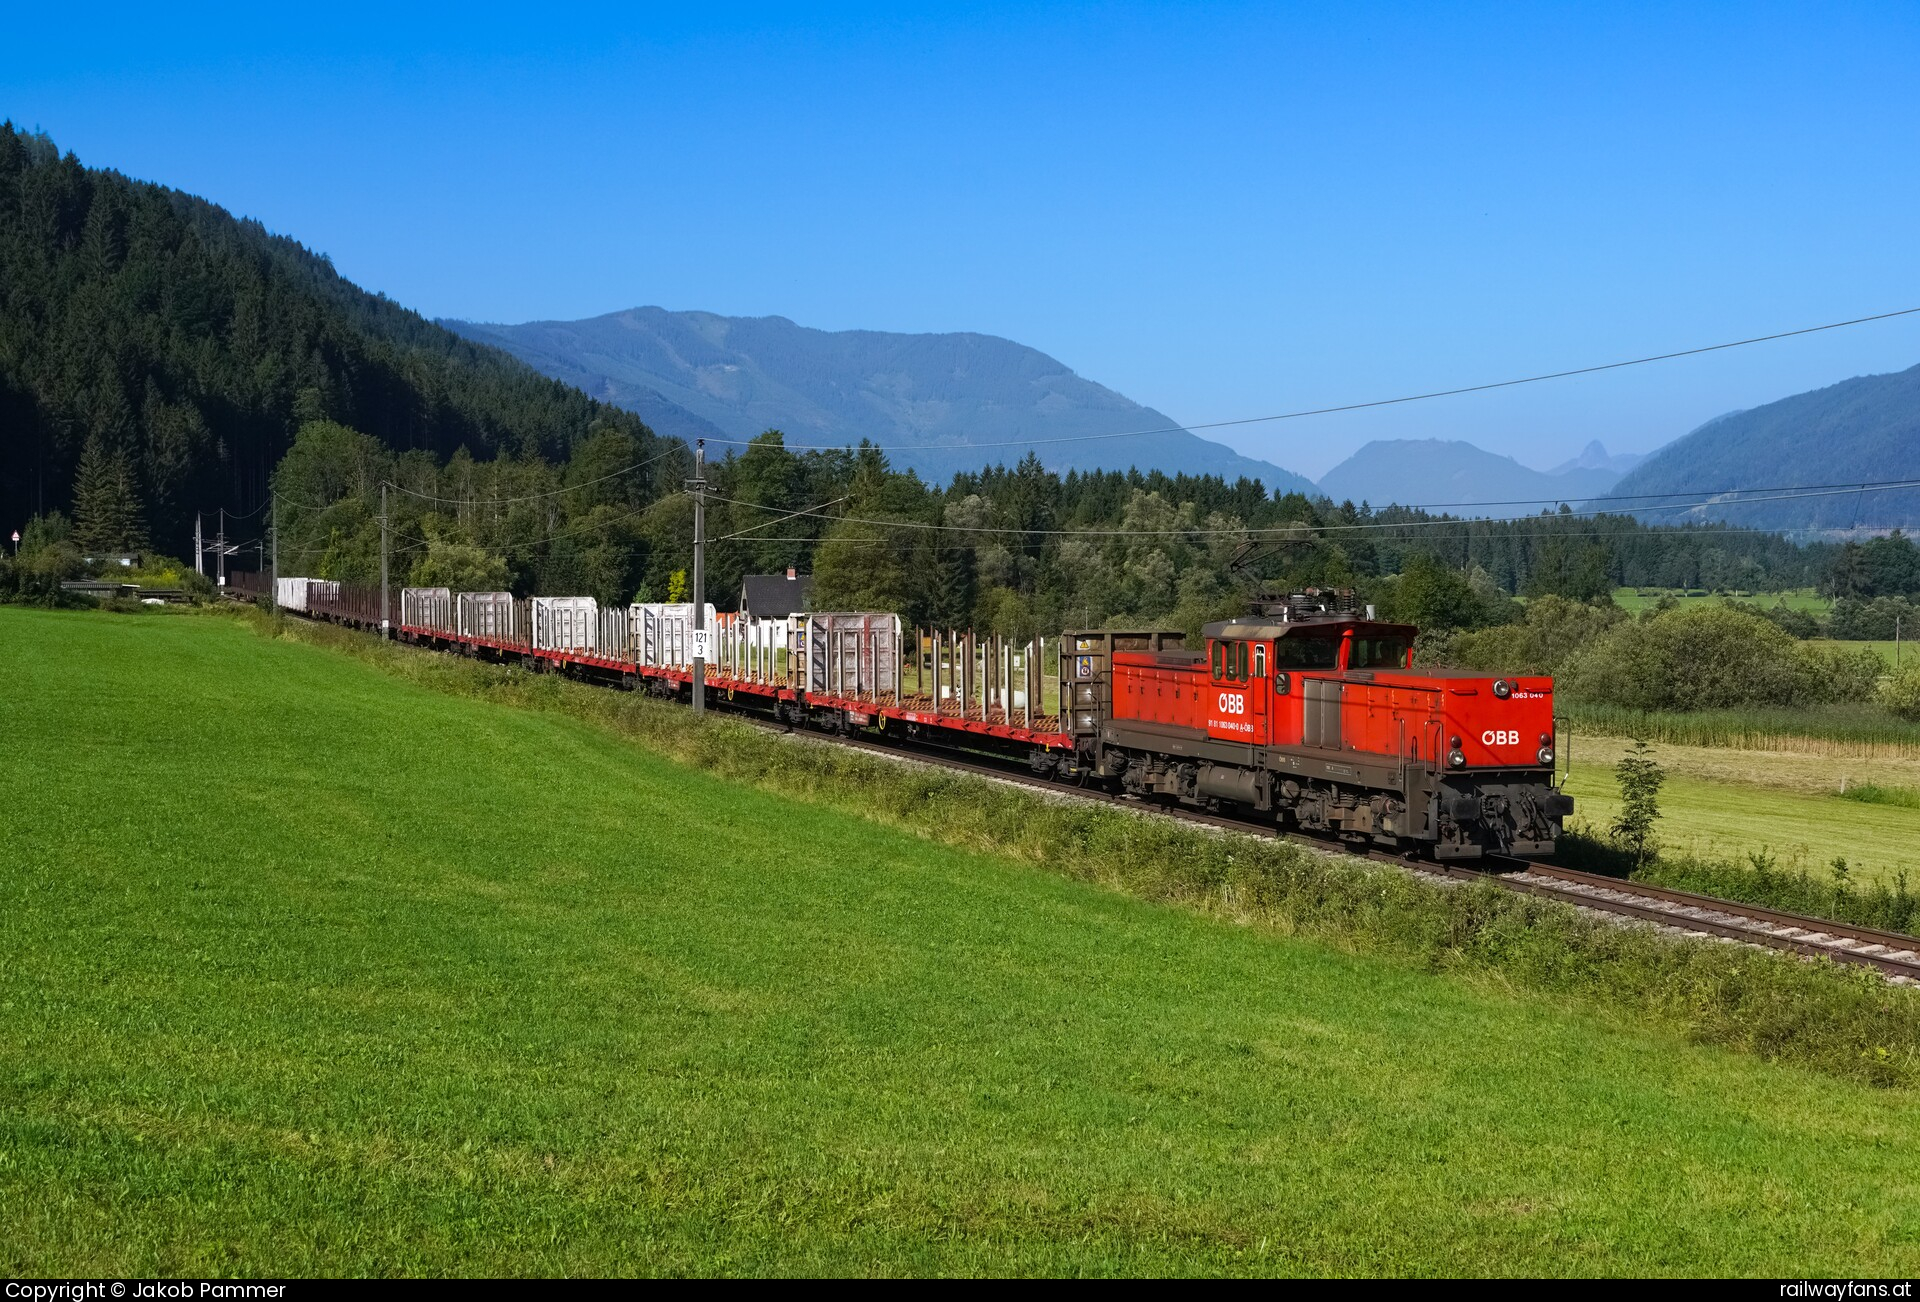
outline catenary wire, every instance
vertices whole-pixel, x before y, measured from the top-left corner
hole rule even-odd
[[[620,477],[664,459],[678,452],[690,452],[682,441],[676,443],[656,455],[591,480],[539,493],[500,498],[462,499],[445,498],[411,489],[389,480],[381,481],[395,490],[413,497],[442,504],[462,506],[498,506],[545,499],[582,489]]]

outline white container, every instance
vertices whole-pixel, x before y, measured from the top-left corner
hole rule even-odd
[[[310,580],[305,577],[280,577],[275,580],[275,604],[280,608],[306,613],[308,609],[308,587]]]
[[[536,650],[594,652],[599,649],[598,606],[593,597],[537,597],[530,600],[533,644]]]
[[[516,634],[515,602],[511,594],[506,592],[461,592],[456,596],[456,629],[461,637],[512,643]]]
[[[408,587],[401,590],[401,625],[450,633],[454,631],[451,590],[445,587],[425,588]]]
[[[644,603],[630,607],[630,616],[633,626],[634,657],[641,666],[690,670],[693,659],[694,605],[690,603]],[[709,603],[704,606],[705,628],[714,630],[718,623],[715,608]]]

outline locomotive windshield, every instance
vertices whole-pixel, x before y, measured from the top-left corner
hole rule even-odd
[[[1400,668],[1405,666],[1408,646],[1405,637],[1391,636],[1357,637],[1353,640],[1350,655],[1349,669],[1384,668]]]
[[[1338,655],[1338,636],[1294,636],[1280,637],[1274,642],[1273,666],[1276,671],[1295,669],[1332,669],[1336,667]]]

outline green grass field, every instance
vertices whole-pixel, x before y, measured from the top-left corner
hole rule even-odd
[[[1659,840],[1672,851],[1737,860],[1752,852],[1770,852],[1782,866],[1804,866],[1822,876],[1835,856],[1847,858],[1857,881],[1891,881],[1902,869],[1920,887],[1920,809],[1899,794],[1920,791],[1920,760],[1889,759],[1841,761],[1825,757],[1654,745],[1654,754],[1669,774],[1660,798]],[[1603,831],[1619,813],[1618,790],[1612,768],[1628,747],[1622,740],[1580,736],[1574,739],[1572,776],[1566,788],[1576,799],[1576,817]],[[1883,802],[1841,798],[1839,783],[1844,775],[1852,784],[1873,783],[1894,795]]]
[[[1760,605],[1767,608],[1783,603],[1790,608],[1824,617],[1831,612],[1832,600],[1819,595],[1811,588],[1775,592],[1709,593],[1697,589],[1691,595],[1685,590],[1671,589],[1620,587],[1613,590],[1614,601],[1625,610],[1636,614],[1657,604],[1666,597],[1671,597],[1682,606],[1718,603],[1728,598]]]
[[[1920,1099],[1682,1042],[1585,1008],[1150,903],[677,767],[585,722],[431,692],[340,655],[211,617],[0,611],[0,1270],[12,1275],[526,1272],[1342,1272],[1910,1274],[1920,1265]]]

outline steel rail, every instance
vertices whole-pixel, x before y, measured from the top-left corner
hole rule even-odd
[[[1621,890],[1685,906],[1725,910],[1729,905],[1737,903],[1741,916],[1785,928],[1821,933],[1897,950],[1910,950],[1920,946],[1920,937],[1732,901],[1652,884],[1622,880],[1546,863],[1529,863],[1526,871],[1581,885],[1604,889]]]

